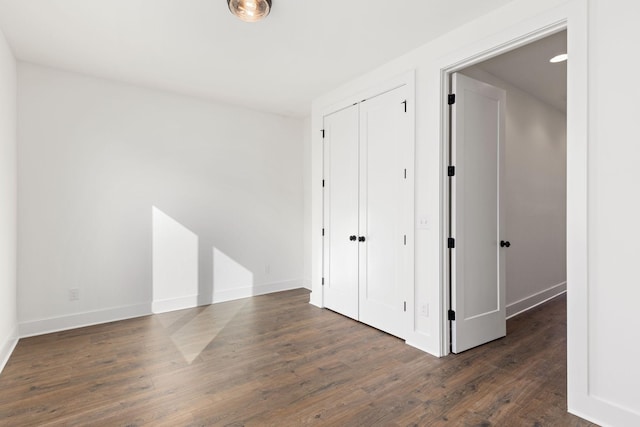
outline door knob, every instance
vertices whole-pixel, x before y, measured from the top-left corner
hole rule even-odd
[[[358,239],[359,242],[363,242],[367,239],[363,236],[359,236]]]
[[[352,235],[349,237],[350,242],[351,241],[356,241],[357,237],[358,236]]]
[[[507,241],[502,240],[500,241],[500,245],[501,247],[505,247],[509,248],[511,245],[509,241]]]

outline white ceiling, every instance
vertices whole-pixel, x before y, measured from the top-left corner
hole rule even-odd
[[[557,109],[566,113],[567,79],[567,62],[557,63],[550,63],[549,59],[561,53],[567,53],[566,30],[558,33],[476,65],[479,68],[515,86]]]
[[[230,14],[225,0],[0,0],[0,25],[18,59],[95,76],[207,98],[231,104],[289,116],[303,117],[309,113],[312,99],[363,73],[368,71],[512,0],[274,0],[271,14],[265,21],[251,24],[242,22]]]

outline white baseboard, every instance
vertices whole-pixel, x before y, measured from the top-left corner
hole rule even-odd
[[[255,296],[295,289],[303,287],[303,280],[288,280],[290,281],[285,281],[240,288],[236,289],[221,290],[217,291],[214,288],[213,297],[213,303],[217,303],[235,300]]]
[[[565,292],[567,288],[567,283],[565,281],[528,297],[507,305],[506,310],[506,315],[508,319],[531,309]]]
[[[188,297],[157,301],[153,303],[140,304],[55,317],[23,322],[19,322],[18,337],[24,338],[104,323],[128,319],[152,314],[152,310],[157,313],[194,307],[198,306],[197,295]],[[228,301],[276,292],[302,288],[302,280],[291,280],[250,287],[214,292],[213,303]],[[1,350],[5,351],[6,344]],[[0,357],[5,355],[0,353]]]
[[[5,342],[0,344],[0,374],[6,365],[18,342],[18,331],[16,327],[12,333],[7,338]]]
[[[424,341],[424,339],[422,340],[416,341],[411,339],[407,339],[404,343],[419,350],[435,357],[441,357],[446,355],[442,355],[436,350],[427,345]]]
[[[151,307],[154,314],[167,312],[184,309],[191,308],[198,306],[198,295],[193,295],[191,296],[153,301]]]
[[[304,279],[302,283],[302,287],[306,289],[311,291],[312,289],[312,287],[311,280]]]
[[[309,302],[310,304],[320,308],[324,308],[322,300],[322,294],[318,292],[314,292],[312,291],[310,295],[310,300]]]
[[[150,304],[138,304],[134,305],[74,314],[63,316],[24,322],[19,322],[19,334],[20,338],[46,334],[104,323],[128,319],[152,314]]]

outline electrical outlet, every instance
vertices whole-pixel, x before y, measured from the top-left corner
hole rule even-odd
[[[417,221],[417,228],[419,229],[428,230],[429,228],[429,221],[427,217],[419,217]]]
[[[70,289],[68,293],[68,297],[69,301],[75,301],[79,300],[79,289]]]
[[[421,315],[427,317],[429,316],[429,308],[428,304],[423,304],[421,307]]]

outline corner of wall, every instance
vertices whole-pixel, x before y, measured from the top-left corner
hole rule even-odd
[[[317,291],[312,291],[310,294],[310,298],[309,303],[319,308],[323,308],[322,299],[322,295]]]
[[[18,343],[18,331],[16,326],[10,335],[5,341],[4,343],[0,345],[0,373],[2,372],[9,360],[9,359]]]
[[[311,237],[312,187],[311,183],[312,181],[311,166],[312,162],[311,147],[312,131],[311,116],[304,118],[303,127],[303,157],[302,161],[303,167],[303,256],[303,286],[307,289],[312,290],[312,278],[311,267],[312,263],[311,246]]]
[[[17,265],[16,261],[17,253],[17,191],[17,65],[16,60],[2,32],[0,30],[0,237],[0,304],[0,372],[3,369],[17,343]]]

